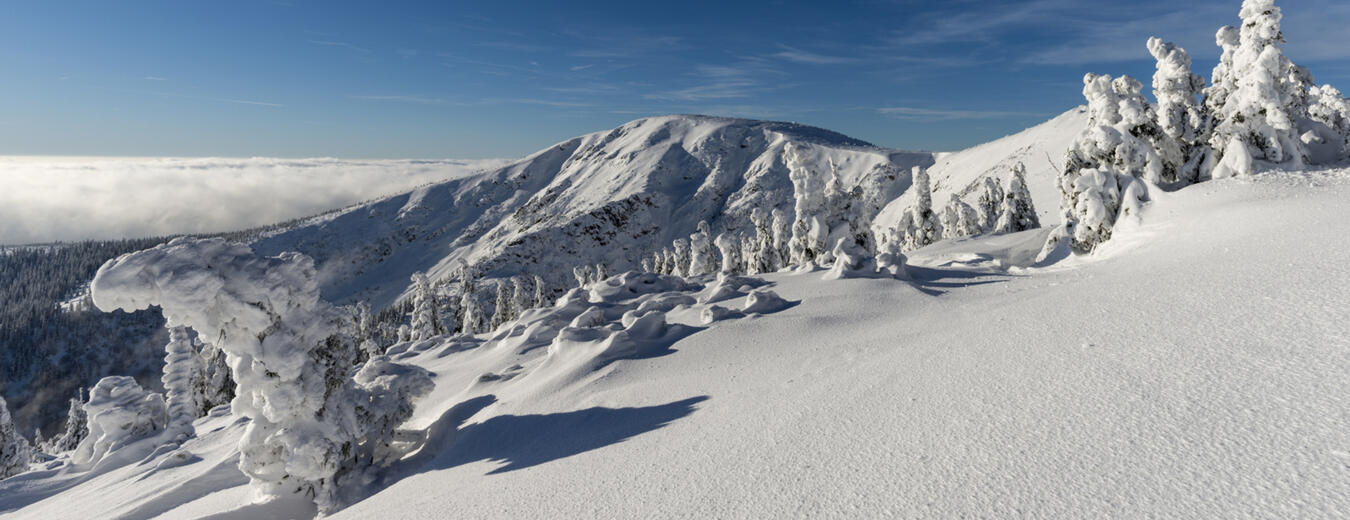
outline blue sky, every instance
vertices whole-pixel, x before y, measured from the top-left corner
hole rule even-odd
[[[1207,76],[1217,57],[1212,35],[1221,24],[1236,24],[1240,0],[1110,2],[1105,0],[748,2],[340,2],[336,1],[128,2],[9,1],[0,29],[0,154],[162,156],[283,156],[472,158],[521,156],[564,139],[655,114],[698,113],[796,121],[836,130],[886,147],[952,151],[1020,130],[1080,103],[1081,77],[1086,72],[1135,75],[1148,84],[1153,65],[1143,41],[1155,34],[1184,45],[1195,58],[1197,72]],[[1287,54],[1322,81],[1350,88],[1349,3],[1342,0],[1284,0]]]

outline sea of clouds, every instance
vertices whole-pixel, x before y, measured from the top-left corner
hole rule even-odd
[[[404,160],[165,158],[100,158],[0,157],[0,244],[6,245],[233,231],[290,220],[405,191],[423,184],[470,175],[507,164],[508,160]]]

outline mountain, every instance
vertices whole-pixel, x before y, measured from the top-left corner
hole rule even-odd
[[[537,309],[491,335],[443,337],[393,346],[390,356],[433,372],[436,385],[404,427],[411,452],[335,518],[760,517],[1130,517],[1141,513],[1170,518],[1258,517],[1335,518],[1350,509],[1350,435],[1345,416],[1350,339],[1343,289],[1350,282],[1343,222],[1350,221],[1350,171],[1344,168],[1215,180],[1159,196],[1097,253],[1044,268],[1007,270],[934,263],[927,248],[914,253],[909,279],[822,279],[821,271],[776,273],[754,278],[680,280],[651,274],[620,276],[550,309]],[[19,518],[307,518],[316,514],[309,496],[297,495],[257,505],[237,465],[244,421],[222,408],[195,423],[196,437],[165,450],[148,441],[127,446],[92,470],[53,462],[0,483],[0,516]],[[987,238],[1010,248],[1037,248],[1039,230]],[[746,313],[753,291],[773,290],[784,301]],[[663,312],[663,318],[623,319],[637,308]],[[596,341],[605,333],[630,341]]]
[[[933,165],[933,154],[889,150],[830,131],[798,124],[703,116],[670,116],[639,119],[614,129],[564,141],[493,172],[425,187],[324,217],[256,242],[254,248],[265,255],[297,250],[314,258],[324,274],[323,297],[339,303],[362,299],[381,309],[403,295],[414,272],[425,271],[434,279],[451,275],[459,265],[472,265],[485,278],[530,274],[540,275],[555,290],[573,285],[571,271],[577,265],[603,263],[613,272],[636,268],[641,258],[695,231],[699,221],[708,220],[714,233],[748,231],[751,208],[780,208],[791,214],[794,199],[783,150],[791,143],[802,147],[818,175],[828,175],[832,167],[846,186],[856,184],[869,175],[889,175],[895,192],[907,188],[910,167]]]

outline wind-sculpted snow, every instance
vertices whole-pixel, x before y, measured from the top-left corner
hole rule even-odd
[[[912,166],[932,164],[931,154],[888,151],[828,131],[792,124],[697,116],[670,116],[637,120],[607,132],[591,134],[560,143],[512,165],[484,175],[447,182],[363,206],[253,244],[264,255],[296,250],[314,258],[321,272],[323,295],[334,302],[366,298],[378,309],[409,293],[409,276],[421,270],[435,280],[451,276],[463,265],[474,266],[483,280],[519,275],[539,275],[555,293],[570,285],[573,266],[604,264],[613,273],[639,268],[641,258],[698,232],[699,221],[709,222],[708,240],[724,232],[754,234],[750,216],[755,208],[793,213],[794,193],[783,151],[792,142],[823,187],[833,172],[845,188],[881,176],[896,193],[877,194],[887,199],[904,188],[903,174]]]
[[[111,452],[122,448],[131,442],[150,436],[164,429],[169,418],[163,394],[147,392],[132,378],[124,376],[112,376],[101,379],[91,390],[88,403],[83,406],[88,418],[89,433],[76,449],[71,459],[78,464],[95,464]]]

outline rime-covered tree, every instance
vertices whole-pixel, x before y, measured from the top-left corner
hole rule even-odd
[[[751,211],[751,221],[755,231],[753,246],[746,254],[750,255],[746,271],[751,274],[767,273],[777,271],[779,264],[774,246],[772,224],[768,212],[761,208],[756,207]]]
[[[495,330],[503,324],[516,318],[515,310],[512,306],[511,291],[509,284],[504,280],[500,280],[496,285],[496,297],[494,307],[494,312],[490,320],[490,329]]]
[[[980,225],[983,232],[993,232],[996,228],[1004,197],[1004,192],[997,179],[990,177],[984,177],[981,181],[981,193],[979,197],[977,210],[980,216]]]
[[[1281,26],[1282,13],[1272,0],[1244,0],[1240,13],[1243,24],[1238,30],[1238,44],[1233,53],[1230,72],[1234,83],[1233,90],[1226,95],[1222,103],[1211,107],[1217,121],[1209,143],[1219,157],[1226,158],[1233,140],[1241,141],[1246,151],[1255,158],[1277,163],[1291,163],[1296,166],[1304,164],[1308,158],[1300,140],[1299,119],[1307,116],[1307,93],[1312,84],[1307,72],[1293,64],[1283,53],[1281,46],[1284,42]],[[1221,35],[1232,35],[1221,30]],[[1242,153],[1235,148],[1231,153]]]
[[[548,306],[552,303],[549,301],[547,287],[543,279],[536,275],[533,278],[534,296],[533,307],[538,308],[543,308]]]
[[[526,288],[522,278],[518,277],[511,278],[512,286],[512,306],[515,311],[517,319],[525,311],[534,307],[532,299],[527,288]]]
[[[1191,58],[1184,48],[1154,37],[1147,40],[1147,48],[1157,61],[1152,83],[1153,93],[1158,102],[1156,109],[1157,124],[1163,135],[1154,139],[1155,147],[1162,161],[1162,181],[1169,183],[1190,184],[1208,175],[1211,161],[1207,135],[1209,123],[1207,114],[1201,100],[1206,85],[1204,79],[1191,71]]]
[[[916,198],[916,204],[911,210],[915,231],[908,245],[907,250],[915,250],[936,242],[942,238],[943,232],[938,216],[932,209],[932,193],[929,176],[925,168],[916,166],[913,170],[913,185],[911,189],[915,190]]]
[[[690,276],[699,276],[713,273],[718,270],[717,258],[712,241],[710,227],[706,221],[700,221],[696,232],[690,236],[690,251],[691,259],[689,271]]]
[[[167,407],[162,394],[145,391],[133,378],[125,376],[111,376],[101,379],[90,391],[89,400],[84,406],[88,419],[88,435],[77,447],[71,459],[78,464],[90,464],[101,460],[110,453],[133,442],[163,431],[168,421]]]
[[[791,264],[792,258],[789,243],[791,239],[792,231],[791,227],[792,223],[792,219],[787,213],[780,209],[775,208],[772,213],[773,246],[775,254],[779,261],[779,267],[786,267]]]
[[[74,450],[88,434],[88,425],[87,416],[84,409],[85,400],[84,393],[84,388],[80,387],[77,396],[69,400],[69,406],[63,428],[40,449],[52,455]]]
[[[200,385],[196,380],[204,376],[205,369],[188,328],[179,326],[169,328],[169,340],[166,346],[165,362],[161,381],[165,390],[165,398],[168,410],[168,427],[181,442],[193,433],[192,424],[202,406],[197,400],[198,395],[193,389]]]
[[[747,234],[740,237],[741,242],[740,247],[740,256],[742,263],[739,270],[744,273],[751,273],[751,269],[758,264],[755,254],[757,243],[753,235]]]
[[[1343,95],[1341,91],[1330,85],[1322,85],[1310,89],[1310,98],[1309,115],[1312,120],[1324,124],[1339,140],[1339,158],[1350,156],[1350,102]]]
[[[461,333],[474,334],[485,332],[487,328],[487,317],[479,299],[478,289],[472,280],[461,295],[460,307],[461,311]]]
[[[827,224],[820,220],[824,202],[823,194],[825,189],[823,180],[808,163],[807,151],[804,146],[789,143],[785,149],[785,158],[794,191],[794,221],[790,246],[793,264],[803,265],[813,263],[817,257],[825,253],[829,231]]]
[[[439,316],[439,306],[428,277],[423,272],[416,272],[410,277],[413,283],[412,314],[410,322],[410,341],[421,341],[444,334],[445,330]]]
[[[605,280],[609,278],[608,268],[602,263],[597,263],[594,268],[594,276],[593,281],[601,281]]]
[[[722,233],[715,238],[715,245],[720,250],[721,259],[720,272],[724,274],[731,275],[742,274],[741,267],[744,265],[741,259],[740,246],[740,240],[734,236]]]
[[[961,199],[957,194],[952,193],[947,204],[942,211],[940,219],[945,234],[943,238],[958,238],[976,235],[981,233],[980,220],[978,213]]]
[[[31,456],[31,448],[27,440],[18,433],[14,425],[5,400],[0,396],[0,479],[5,479],[23,472],[27,471]]]
[[[579,287],[584,287],[590,283],[593,275],[590,266],[583,265],[581,266],[577,266],[573,268],[573,275]]]
[[[342,505],[341,487],[348,482],[367,482],[369,465],[358,459],[369,442],[383,442],[373,428],[398,414],[400,407],[387,404],[391,396],[352,378],[357,354],[346,313],[319,298],[318,276],[311,258],[295,253],[259,258],[248,246],[215,239],[180,238],[154,248],[125,255],[103,265],[91,285],[94,303],[102,310],[130,310],[160,305],[170,326],[187,326],[205,336],[219,339],[218,346],[227,353],[239,394],[232,403],[234,414],[250,419],[240,441],[240,468],[261,497],[303,492],[313,497],[321,513],[331,512]],[[116,442],[141,423],[153,424],[154,399],[131,387],[135,380],[106,378],[93,388],[88,405],[90,434],[76,451],[76,462],[88,461],[116,448]],[[430,376],[421,372],[422,384],[414,385],[415,373],[399,384],[430,388]],[[400,392],[402,399],[416,396]]]
[[[902,250],[909,250],[910,246],[915,242],[918,231],[914,218],[913,208],[908,208],[902,212],[900,219],[892,230],[892,237],[896,242],[898,247]]]
[[[1010,233],[1039,228],[1040,224],[1025,178],[1025,166],[1019,162],[1014,168],[1004,200],[1000,208],[1000,217],[996,225],[996,233]]]
[[[195,414],[198,418],[205,415],[213,408],[223,405],[227,405],[234,399],[236,385],[231,373],[225,352],[211,343],[201,342],[199,334],[194,340],[200,361],[201,375],[193,379],[194,386],[193,391],[196,403],[199,407]],[[367,340],[367,344],[375,344],[374,341]]]
[[[670,273],[677,276],[688,276],[691,263],[691,254],[689,240],[682,238],[678,238],[673,241],[674,265]]]

